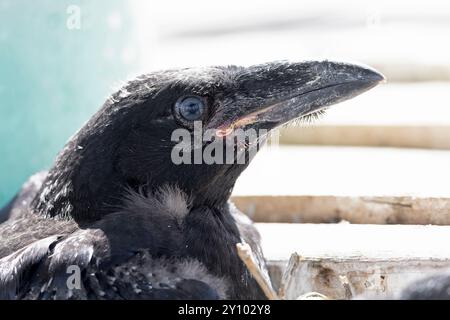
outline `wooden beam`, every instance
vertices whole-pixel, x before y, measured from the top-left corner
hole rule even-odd
[[[446,244],[450,243],[450,226],[384,225],[321,224],[256,224],[262,237],[263,249],[269,262],[275,284],[281,285],[287,299],[294,299],[308,292],[317,292],[335,299],[348,299],[362,295],[374,298],[393,298],[409,283],[424,276],[450,268],[450,247]]]
[[[450,225],[450,198],[433,198],[404,196],[390,197],[386,196],[358,197],[332,196],[236,196],[231,198],[238,208],[257,222],[326,223],[345,221],[356,224],[417,224]]]
[[[413,148],[440,149],[450,149],[450,126],[416,125],[393,125],[389,126],[381,125],[346,125],[318,125],[313,127],[295,128],[287,128],[283,129],[279,140],[281,144],[302,145],[334,145],[392,147]]]
[[[323,118],[303,127],[288,127],[281,131],[280,142],[286,144],[376,146],[417,148],[450,149],[450,110],[444,102],[450,100],[450,83],[422,83],[396,84],[388,83],[354,99],[348,101],[329,109]]]
[[[263,222],[334,222],[345,220],[354,223],[399,224],[425,224],[450,225],[450,191],[447,186],[450,179],[450,151],[423,150],[415,149],[320,147],[280,147],[276,149],[261,151],[238,180],[233,195],[233,200],[238,207],[256,221]]]

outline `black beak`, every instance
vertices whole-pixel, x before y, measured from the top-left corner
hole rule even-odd
[[[252,66],[241,72],[238,76],[239,89],[235,90],[236,94],[224,105],[219,108],[217,115],[210,123],[208,127],[217,129],[218,134],[230,132],[234,129],[249,126],[270,129],[295,119],[307,116],[316,113],[329,106],[354,97],[370,89],[385,80],[384,76],[370,68],[351,64],[323,61],[310,61],[298,63],[278,62]]]

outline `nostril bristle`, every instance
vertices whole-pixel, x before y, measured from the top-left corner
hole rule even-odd
[[[292,120],[283,125],[283,127],[298,126],[308,125],[312,124],[316,121],[320,120],[325,114],[328,108],[323,108],[312,113]]]

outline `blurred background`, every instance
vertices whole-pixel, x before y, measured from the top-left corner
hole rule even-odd
[[[377,68],[387,76],[389,83],[333,109],[313,126],[286,129],[280,140],[287,146],[273,154],[259,156],[237,185],[235,195],[282,193],[286,195],[332,194],[405,195],[448,196],[450,144],[450,4],[446,1],[400,1],[246,0],[208,1],[78,0],[0,0],[0,206],[14,195],[29,175],[50,166],[57,153],[68,139],[100,106],[109,94],[132,76],[153,70],[183,66],[226,64],[247,65],[274,60],[330,59],[361,62]],[[270,184],[255,184],[255,175],[275,182]]]

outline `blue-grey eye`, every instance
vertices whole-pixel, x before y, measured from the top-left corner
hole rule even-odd
[[[175,106],[176,110],[181,117],[185,120],[189,121],[193,121],[200,120],[203,116],[205,110],[205,106],[204,99],[200,97],[194,96],[187,96],[189,97],[184,97],[177,101]]]

